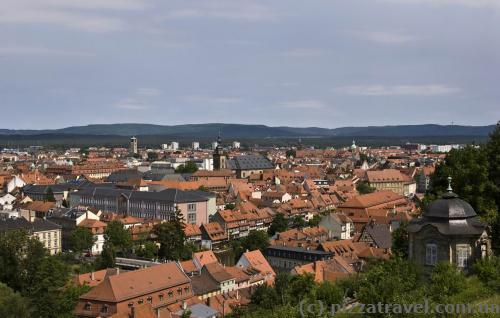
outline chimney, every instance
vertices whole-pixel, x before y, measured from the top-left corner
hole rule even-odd
[[[120,268],[118,267],[116,267],[116,275],[119,275],[120,273]]]
[[[95,280],[95,276],[93,270],[91,273],[91,281],[94,281]]]
[[[182,303],[182,309],[185,311],[187,308],[187,302],[184,300]]]
[[[236,300],[239,300],[239,290],[236,290]]]

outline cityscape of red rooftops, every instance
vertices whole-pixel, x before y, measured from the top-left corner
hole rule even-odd
[[[360,1],[288,0],[0,0],[0,295],[0,318],[269,318],[386,317],[500,317],[500,89],[500,0],[364,0]]]

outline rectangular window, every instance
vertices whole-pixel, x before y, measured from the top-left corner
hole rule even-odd
[[[196,213],[188,213],[188,223],[192,224],[196,224]]]
[[[437,264],[437,245],[435,244],[427,244],[426,247],[426,260],[425,264],[433,266]]]
[[[457,266],[461,268],[464,268],[468,267],[468,258],[469,260],[470,251],[468,247],[457,247]]]
[[[196,205],[195,203],[192,203],[188,204],[188,211],[196,211]]]

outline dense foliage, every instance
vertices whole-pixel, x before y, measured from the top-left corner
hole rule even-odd
[[[194,161],[189,161],[184,164],[182,164],[178,167],[175,170],[176,173],[193,173],[197,171],[199,169]]]
[[[70,317],[80,295],[86,291],[86,287],[72,286],[69,282],[71,272],[70,266],[61,255],[49,255],[48,252],[38,240],[29,236],[25,231],[11,231],[0,235],[0,317]]]
[[[367,264],[362,273],[356,274],[347,279],[330,282],[315,283],[311,275],[293,276],[287,273],[278,273],[274,285],[270,286],[265,285],[259,286],[253,295],[249,306],[235,311],[231,316],[236,317],[254,318],[263,317],[332,317],[327,310],[322,316],[315,312],[311,313],[305,312],[305,316],[300,313],[301,302],[308,304],[316,304],[319,299],[325,306],[338,304],[342,306],[351,296],[356,301],[353,306],[360,308],[360,304],[415,304],[428,302],[432,307],[436,304],[476,304],[483,299],[492,295],[498,288],[497,283],[488,284],[488,280],[499,280],[498,259],[487,260],[476,266],[478,275],[468,276],[452,265],[445,263],[440,263],[431,270],[424,270],[405,260],[397,257],[387,261],[372,261]],[[355,315],[359,317],[414,317],[418,315],[366,313]],[[445,315],[432,314],[427,316],[421,314],[417,317],[449,317]],[[349,317],[353,314],[339,312],[338,317]]]
[[[463,149],[455,149],[450,152],[443,163],[437,166],[435,171],[431,178],[432,190],[426,194],[425,203],[432,201],[445,191],[448,186],[448,176],[452,177],[452,185],[453,191],[463,199],[470,203],[480,217],[489,223],[494,229],[492,237],[494,246],[498,250],[500,246],[500,222],[499,218],[500,196],[500,123],[492,133],[486,145],[482,146],[468,146]]]
[[[272,236],[276,234],[277,233],[286,231],[288,228],[288,222],[285,217],[283,213],[277,213],[272,222],[269,228],[268,233]]]

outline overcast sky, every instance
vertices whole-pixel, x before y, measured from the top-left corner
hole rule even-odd
[[[170,125],[175,124],[215,122],[327,127],[430,123],[479,125],[495,123],[500,117],[500,0],[143,0],[0,0],[0,128],[54,128],[95,123],[139,122]]]

